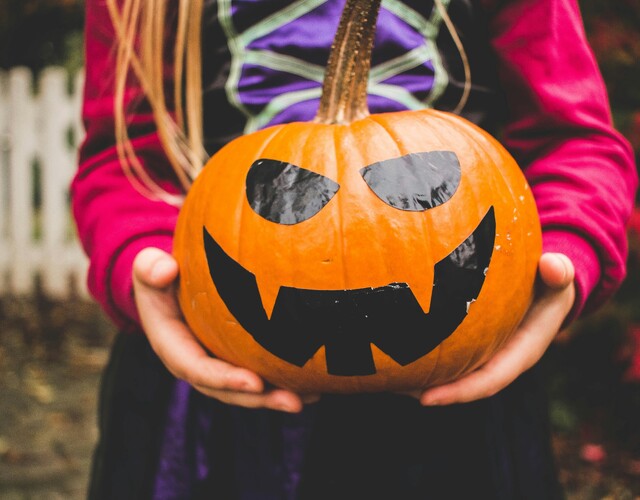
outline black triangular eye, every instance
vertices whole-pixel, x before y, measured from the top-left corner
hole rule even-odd
[[[320,211],[331,199],[339,189],[339,185],[331,179],[289,163],[270,159],[259,159],[254,162],[250,168],[246,178],[246,193],[249,204],[256,213],[268,220],[279,224],[290,225],[305,221]]]
[[[409,211],[424,211],[442,204],[449,200],[455,192],[460,182],[461,170],[459,161],[455,153],[450,151],[431,151],[433,152],[412,153],[399,157],[375,163],[360,170],[362,176],[367,184],[382,201],[394,208]]]

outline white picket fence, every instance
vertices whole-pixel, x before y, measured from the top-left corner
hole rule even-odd
[[[69,207],[69,183],[76,168],[77,146],[83,135],[80,117],[82,75],[76,77],[69,92],[69,77],[62,68],[51,67],[43,71],[34,89],[34,79],[29,69],[19,68],[0,73],[0,203],[2,210],[0,221],[0,296],[34,294],[38,282],[44,294],[56,299],[65,299],[73,295],[86,296],[85,283],[87,261],[77,241]]]

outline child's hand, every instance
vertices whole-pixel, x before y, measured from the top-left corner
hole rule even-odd
[[[263,380],[256,374],[246,369],[235,367],[221,360],[210,357],[200,345],[183,319],[176,296],[176,280],[178,276],[178,264],[170,254],[155,248],[146,248],[137,255],[133,267],[133,285],[136,303],[143,328],[153,349],[168,369],[174,376],[187,382],[200,392],[229,404],[253,408],[267,408],[289,412],[300,412],[303,406],[301,397],[291,392],[279,389],[266,389]],[[317,400],[317,396],[305,396],[305,402]]]
[[[537,296],[514,335],[487,363],[477,370],[454,382],[429,389],[417,396],[423,405],[442,405],[467,402],[491,396],[507,386],[522,373],[533,366],[542,356],[555,337],[574,302],[575,293],[573,281],[574,277],[574,268],[569,258],[562,254],[545,253],[540,259],[538,272],[541,283]]]

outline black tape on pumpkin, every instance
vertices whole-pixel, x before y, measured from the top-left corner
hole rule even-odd
[[[311,290],[282,286],[279,290],[271,318],[266,315],[254,275],[229,256],[204,228],[204,245],[210,274],[219,295],[240,325],[265,349],[281,359],[301,367],[324,345],[328,374],[344,376],[368,375],[376,373],[371,347],[374,344],[401,365],[406,365],[428,354],[455,331],[467,315],[469,306],[479,295],[491,257],[495,239],[495,215],[492,207],[473,233],[446,257],[435,265],[434,289],[429,313],[424,313],[407,283],[392,283],[381,287],[344,290]]]
[[[268,159],[259,159],[254,162],[248,172],[246,179],[246,195],[251,208],[259,215],[272,222],[285,225],[292,225],[307,220],[320,211],[333,197],[339,189],[339,185],[329,178],[286,162]]]
[[[429,152],[413,153],[375,163],[360,170],[362,177],[378,198],[393,208],[408,211],[424,211],[440,205],[446,202],[453,196],[459,185],[461,177],[461,168],[457,155],[451,151],[433,151]]]

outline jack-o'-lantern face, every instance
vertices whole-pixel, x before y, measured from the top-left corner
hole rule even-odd
[[[529,303],[541,239],[532,197],[516,164],[494,140],[469,124],[440,134],[440,128],[451,119],[426,111],[380,115],[343,126],[296,123],[269,129],[236,140],[214,156],[192,188],[181,213],[176,236],[176,254],[181,266],[180,299],[187,321],[205,346],[218,356],[254,370],[272,382],[299,390],[351,391],[413,388],[449,380],[478,365],[500,346],[519,321]],[[419,113],[429,114],[429,120],[415,120]],[[410,128],[404,122],[408,115],[414,123]]]
[[[348,376],[374,374],[376,370],[371,349],[372,343],[402,366],[406,365],[429,353],[455,330],[466,316],[469,307],[479,294],[488,268],[495,238],[495,216],[492,205],[470,235],[434,266],[432,295],[429,303],[419,304],[408,281],[356,288],[308,289],[283,285],[278,288],[276,299],[269,312],[265,310],[254,274],[227,255],[204,226],[203,234],[209,270],[214,284],[224,303],[243,328],[263,347],[280,358],[301,368],[324,345],[328,374]],[[409,154],[375,163],[359,170],[362,178],[380,201],[394,209],[411,212],[423,212],[447,202],[454,194],[460,182],[461,172],[457,156],[451,150]],[[294,226],[317,216],[321,219],[320,211],[337,195],[340,185],[327,177],[283,161],[260,159],[253,163],[247,175],[246,188],[247,201],[255,212],[269,222]],[[374,198],[362,202],[377,203]],[[384,206],[370,210],[387,210]]]

